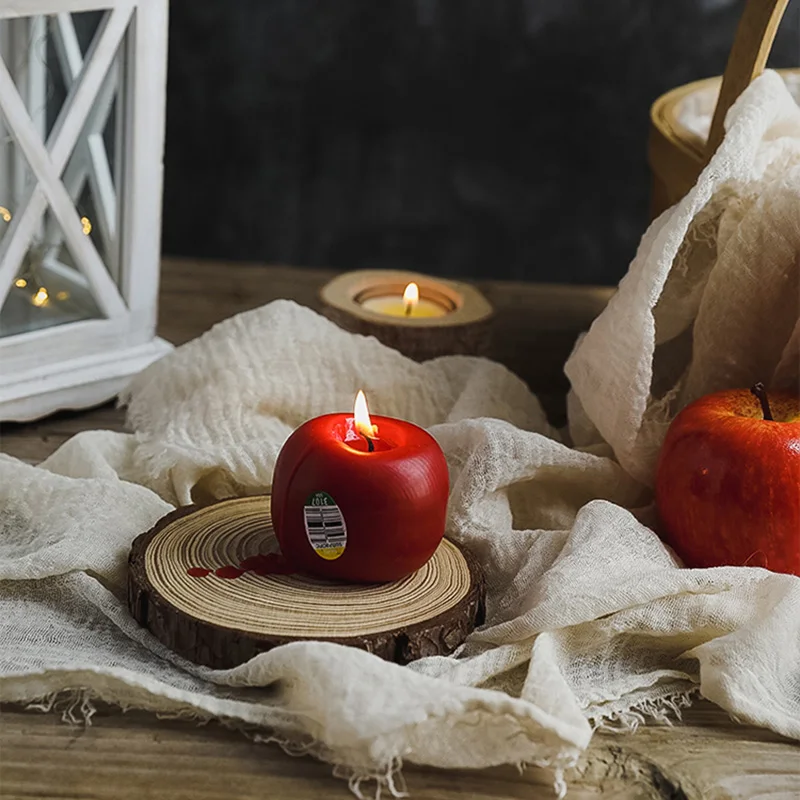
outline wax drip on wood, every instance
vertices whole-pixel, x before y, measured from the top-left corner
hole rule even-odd
[[[192,577],[204,577],[211,574],[212,570],[207,568],[199,567],[191,567],[187,569],[187,574]]]
[[[217,577],[225,579],[234,579],[240,577],[248,572],[252,572],[260,576],[265,577],[272,575],[286,575],[293,574],[294,570],[280,554],[275,553],[259,554],[246,558],[237,565],[225,565],[213,570],[203,567],[191,567],[186,570],[188,576],[201,578],[213,573]]]

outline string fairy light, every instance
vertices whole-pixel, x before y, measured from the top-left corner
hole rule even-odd
[[[93,229],[93,225],[90,219],[86,216],[82,216],[80,219],[83,234],[89,236]],[[0,205],[0,219],[6,223],[11,222],[13,216],[11,211],[6,207]]]
[[[46,306],[49,302],[49,293],[45,287],[41,286],[37,291],[31,298],[31,302],[34,306],[39,307]]]
[[[30,298],[31,304],[40,308],[49,305],[51,297],[47,288],[40,285],[37,290]],[[83,235],[89,236],[93,229],[92,221],[86,216],[82,216],[80,219]],[[10,210],[4,206],[0,206],[0,219],[6,223],[10,222],[13,216]],[[14,281],[14,285],[18,288],[23,289],[28,286],[28,280],[23,277],[19,277]],[[67,301],[70,297],[70,293],[65,290],[61,290],[54,297],[60,301]]]

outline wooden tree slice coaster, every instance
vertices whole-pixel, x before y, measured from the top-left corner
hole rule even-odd
[[[424,656],[450,654],[483,619],[485,592],[483,575],[473,554],[445,539],[427,564],[411,576],[393,583],[364,585],[328,582],[297,574],[260,574],[235,568],[247,559],[277,551],[277,542],[271,526],[268,496],[232,499],[205,507],[190,506],[175,510],[134,541],[129,558],[128,603],[133,617],[173,651],[193,662],[220,669],[233,667],[278,645],[301,640],[322,640],[358,647],[401,665]],[[234,577],[219,577],[214,571],[219,570]]]

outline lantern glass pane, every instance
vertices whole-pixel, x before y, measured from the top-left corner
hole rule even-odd
[[[8,336],[51,327],[57,325],[103,317],[85,277],[74,268],[74,261],[67,246],[62,243],[59,248],[45,247],[31,247],[26,254],[0,310],[0,337]],[[47,225],[50,230],[58,230],[57,224],[50,215],[46,215]]]
[[[0,337],[82,320],[101,318],[110,298],[118,300],[120,277],[120,209],[123,143],[123,57],[119,51],[108,66],[94,73],[94,92],[80,99],[79,88],[93,62],[105,48],[95,48],[105,30],[110,10],[0,20],[0,55],[8,69],[32,125],[20,126],[18,117],[5,116],[0,102],[0,264],[6,264],[5,276],[0,267]],[[39,149],[45,147],[51,160],[49,179],[31,169],[20,139],[34,129]],[[53,174],[58,176],[57,198],[53,197]]]

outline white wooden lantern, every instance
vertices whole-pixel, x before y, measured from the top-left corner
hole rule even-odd
[[[155,337],[159,266],[167,37],[167,0],[0,0],[0,420],[29,420],[62,408],[83,408],[114,397],[132,375],[169,350],[169,344]]]

